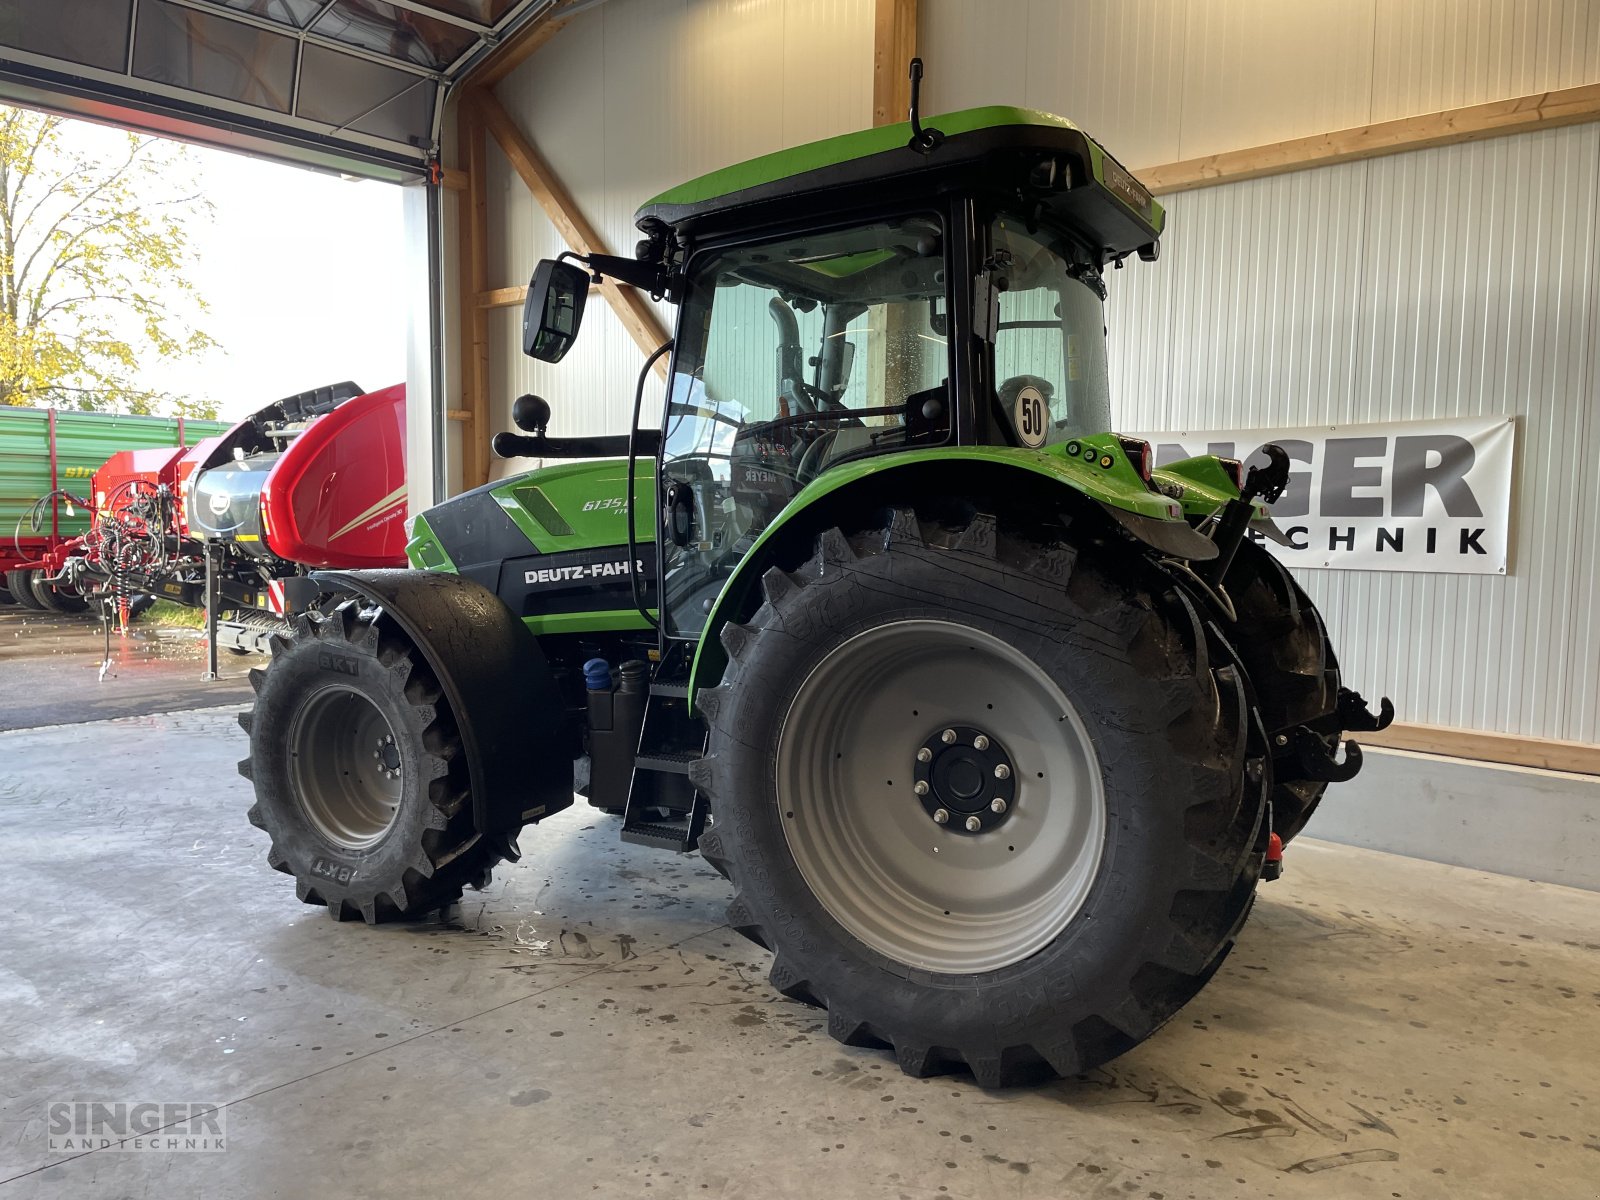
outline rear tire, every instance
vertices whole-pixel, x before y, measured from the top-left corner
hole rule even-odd
[[[1306,725],[1318,733],[1331,754],[1336,748],[1340,732],[1337,709],[1341,681],[1339,666],[1318,609],[1271,551],[1247,540],[1240,544],[1226,582],[1237,618],[1229,637],[1250,681],[1268,735]],[[1272,796],[1272,829],[1285,845],[1305,827],[1328,786],[1324,780],[1291,779],[1275,783]]]
[[[696,697],[710,728],[707,757],[694,772],[713,797],[714,823],[699,848],[737,887],[729,923],[775,953],[770,980],[784,995],[828,1009],[830,1034],[846,1044],[891,1046],[903,1071],[919,1077],[966,1067],[987,1088],[1082,1072],[1129,1049],[1169,1020],[1219,967],[1250,909],[1266,843],[1263,743],[1236,664],[1218,656],[1194,607],[1137,559],[1031,538],[980,513],[940,524],[902,508],[877,528],[850,537],[831,529],[799,572],[767,571],[764,602],[748,624],[724,627],[729,663],[721,685]],[[999,712],[1008,724],[983,733],[1017,785],[1002,820],[991,825],[987,783],[970,804],[958,759]],[[912,642],[877,656],[872,641],[909,628],[930,630],[922,667]],[[820,703],[809,690],[842,662],[861,668]],[[1075,834],[1058,812],[1084,810],[1087,796],[1103,811]],[[1061,880],[1083,884],[1065,900],[1047,885],[1057,863]],[[1081,842],[1096,851],[1087,873],[1072,847]],[[907,670],[923,672],[910,690],[895,691]],[[951,796],[943,823],[926,806]],[[1002,778],[986,756],[976,778]],[[943,774],[922,796],[910,784]],[[970,808],[980,831],[965,831]]]
[[[15,600],[22,608],[32,611],[44,611],[44,607],[34,590],[33,583],[34,569],[19,569],[6,572],[5,576],[7,589]]]
[[[476,833],[461,737],[448,701],[419,651],[377,609],[349,599],[328,616],[309,614],[296,619],[288,636],[274,634],[272,666],[249,672],[257,694],[253,710],[239,717],[250,738],[250,756],[239,764],[240,773],[254,781],[256,800],[248,819],[272,838],[267,860],[275,869],[295,876],[297,894],[304,903],[325,905],[337,921],[359,916],[369,922],[417,918],[459,899],[464,886],[485,887],[498,856]]]

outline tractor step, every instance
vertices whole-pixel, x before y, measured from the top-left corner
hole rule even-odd
[[[690,821],[676,822],[654,821],[625,826],[621,836],[623,840],[630,843],[683,852],[692,849],[698,838],[698,832],[691,837]]]
[[[708,814],[708,799],[688,778],[691,765],[704,754],[706,732],[703,722],[689,714],[687,680],[664,680],[651,683],[624,813],[622,839],[627,842],[686,852],[696,848]]]
[[[651,755],[641,754],[635,759],[635,770],[641,769],[681,775],[688,775],[691,764],[702,756],[697,752],[668,752]]]

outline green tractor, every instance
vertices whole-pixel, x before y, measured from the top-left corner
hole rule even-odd
[[[319,573],[320,600],[279,638],[248,716],[254,823],[272,838],[268,861],[337,919],[413,919],[450,904],[517,853],[520,832],[585,797],[631,842],[701,855],[732,883],[729,924],[773,953],[770,981],[781,994],[826,1010],[830,1033],[845,1044],[888,1047],[912,1076],[967,1069],[985,1087],[1076,1074],[1135,1046],[1194,996],[1231,948],[1255,896],[1332,781],[1355,774],[1361,754],[1341,733],[1384,723],[1345,688],[1317,610],[1262,543],[1279,536],[1266,507],[1286,483],[1288,459],[1273,446],[1261,466],[1202,456],[1154,470],[1147,443],[1111,432],[1103,309],[1107,267],[1156,258],[1165,214],[1134,177],[1072,123],[1038,112],[991,106],[842,136],[743,163],[668,191],[640,209],[636,257],[565,255],[537,266],[524,315],[524,350],[554,363],[576,338],[591,281],[637,287],[676,306],[676,335],[642,371],[630,430],[611,437],[552,437],[550,405],[524,395],[495,452],[558,462],[459,495],[414,518],[410,569]],[[640,402],[655,358],[671,352],[662,424],[639,429]]]

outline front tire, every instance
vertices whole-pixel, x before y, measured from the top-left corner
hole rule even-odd
[[[459,729],[435,676],[414,646],[376,609],[348,599],[330,615],[308,614],[296,619],[288,635],[272,635],[272,666],[249,672],[258,696],[252,711],[239,716],[252,752],[238,767],[254,783],[256,799],[248,819],[271,836],[268,864],[295,877],[297,894],[304,903],[325,905],[336,920],[360,916],[369,923],[420,916],[459,899],[464,886],[484,887],[499,856],[477,835]]]
[[[985,513],[939,522],[899,509],[880,527],[849,537],[832,529],[798,573],[767,572],[764,603],[748,624],[724,627],[729,664],[721,685],[696,698],[710,728],[707,758],[696,771],[712,794],[715,825],[701,838],[701,852],[737,886],[729,923],[776,954],[770,978],[781,993],[828,1009],[830,1033],[843,1043],[892,1046],[902,1070],[918,1076],[967,1067],[984,1087],[1083,1071],[1131,1048],[1170,1018],[1216,970],[1248,913],[1266,844],[1263,745],[1236,665],[1217,656],[1195,609],[1137,560],[1004,527]],[[1015,784],[1005,795],[989,795],[997,781]]]

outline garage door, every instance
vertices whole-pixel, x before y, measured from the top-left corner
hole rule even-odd
[[[436,157],[445,88],[517,28],[552,7],[552,0],[71,0],[23,0],[0,6],[0,100],[377,178],[396,180],[423,174]]]

